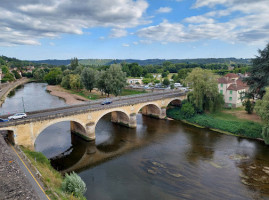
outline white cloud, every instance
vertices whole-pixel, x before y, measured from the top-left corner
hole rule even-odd
[[[115,38],[123,37],[127,35],[127,31],[124,29],[115,29],[115,28],[111,30],[110,37]]]
[[[193,7],[197,8],[205,6],[212,7],[219,4],[222,4],[222,10],[215,9],[202,15],[194,16],[183,19],[184,24],[179,22],[177,23],[171,23],[167,21],[164,21],[158,25],[154,26],[150,26],[139,30],[136,34],[140,37],[153,41],[166,42],[185,42],[201,40],[209,40],[213,39],[222,40],[231,43],[241,42],[249,44],[265,44],[269,39],[269,17],[269,0],[258,0],[254,1],[250,0],[197,0]]]
[[[124,43],[121,45],[124,47],[129,47],[131,45]]]
[[[55,43],[51,42],[48,44],[51,46],[55,46]]]
[[[138,45],[138,42],[134,41],[133,43],[134,45]]]
[[[139,25],[148,23],[143,16],[148,6],[147,0],[101,0],[97,1],[93,0],[77,0],[76,2],[68,0],[50,0],[44,1],[22,0],[0,0],[0,45],[13,45],[24,44],[35,45],[39,44],[39,39],[46,37],[54,38],[63,33],[74,34],[83,34],[83,29],[94,27],[110,27],[120,29],[124,29],[130,27],[135,27]]]
[[[157,10],[155,11],[158,13],[170,13],[172,10],[172,8],[168,7],[161,7]]]

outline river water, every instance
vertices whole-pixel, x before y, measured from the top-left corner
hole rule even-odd
[[[55,168],[63,172],[76,171],[85,182],[87,186],[87,191],[85,195],[87,199],[114,200],[135,200],[154,199],[158,200],[169,199],[173,200],[180,199],[236,199],[269,199],[269,147],[262,142],[253,140],[243,139],[189,126],[177,121],[159,120],[139,115],[137,117],[137,129],[130,129],[110,122],[110,115],[104,116],[96,126],[96,142],[87,142],[70,133],[69,122],[58,123],[44,130],[36,140],[36,150],[42,152],[48,157]],[[35,108],[39,109],[64,105],[64,101],[45,92],[45,84],[39,83],[30,83],[16,90],[13,96],[7,99],[0,111],[12,109],[17,110],[22,109],[18,99],[24,98],[27,110]],[[34,96],[37,96],[37,101]]]

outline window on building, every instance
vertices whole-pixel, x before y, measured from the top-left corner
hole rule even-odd
[[[221,87],[223,87],[223,84],[221,82]]]
[[[234,93],[232,92],[234,91],[230,90],[230,94]]]
[[[223,90],[220,90],[220,94],[223,94]]]
[[[229,97],[229,101],[232,101],[232,97]]]
[[[230,107],[231,109],[232,105],[231,102],[230,104],[229,102],[228,107]]]

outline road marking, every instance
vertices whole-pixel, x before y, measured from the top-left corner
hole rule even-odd
[[[18,157],[21,161],[25,167],[31,175],[32,177],[35,181],[43,193],[44,193],[48,200],[51,200],[47,195],[43,189],[40,185],[39,183],[33,175],[31,171],[30,171],[26,165],[17,152],[13,146],[8,142],[8,143],[12,148],[17,155]]]

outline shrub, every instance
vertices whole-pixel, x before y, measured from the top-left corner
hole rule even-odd
[[[86,191],[86,185],[82,179],[74,172],[73,172],[69,174],[71,175],[65,174],[64,180],[62,184],[62,189],[67,192],[72,194],[77,197],[82,196]]]
[[[263,127],[262,134],[263,138],[265,142],[265,144],[269,145],[269,128],[267,127]]]
[[[191,103],[187,102],[183,104],[181,108],[181,111],[185,118],[188,118],[186,119],[193,117],[195,115],[195,111],[194,107]]]

